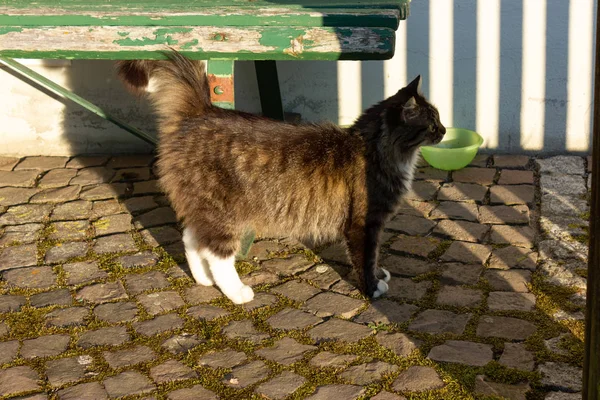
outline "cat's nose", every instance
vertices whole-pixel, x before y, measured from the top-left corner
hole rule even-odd
[[[440,126],[439,132],[441,135],[445,135],[446,132],[446,128],[444,126]]]

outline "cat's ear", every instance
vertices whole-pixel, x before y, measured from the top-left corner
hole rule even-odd
[[[411,96],[402,106],[402,120],[405,121],[415,118],[418,114],[418,105],[414,96]]]
[[[407,88],[411,90],[413,94],[414,93],[421,93],[421,81],[422,83],[421,75],[418,75],[414,80],[407,85]]]

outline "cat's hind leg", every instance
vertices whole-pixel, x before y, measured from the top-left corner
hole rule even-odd
[[[208,286],[214,285],[214,281],[210,269],[209,264],[203,255],[201,250],[199,249],[199,245],[194,233],[193,229],[186,227],[183,231],[183,238],[182,238],[185,248],[186,259],[187,259],[190,270],[196,282],[201,285]]]
[[[235,251],[229,255],[224,257],[215,253],[208,248],[203,250],[202,254],[210,266],[210,270],[216,284],[225,295],[235,304],[242,304],[252,301],[254,297],[253,289],[249,286],[242,283],[235,268]]]

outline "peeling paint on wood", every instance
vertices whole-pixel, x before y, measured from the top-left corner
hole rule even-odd
[[[250,27],[246,28],[222,27],[217,30],[213,27],[166,27],[96,26],[92,32],[85,26],[62,26],[58,27],[19,27],[20,31],[9,30],[0,34],[0,55],[9,57],[50,58],[106,58],[111,59],[144,58],[156,59],[165,57],[160,53],[170,46],[191,57],[204,59],[219,58],[254,60],[269,59],[385,59],[393,55],[395,33],[392,29],[384,28],[328,27],[318,28],[296,27]],[[215,34],[220,35],[228,40],[215,40]]]

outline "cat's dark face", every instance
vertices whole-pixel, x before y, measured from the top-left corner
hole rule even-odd
[[[420,91],[420,86],[421,78],[419,76],[395,95],[389,99],[389,108],[386,109],[384,118],[389,137],[395,148],[402,152],[412,151],[417,147],[424,145],[430,145],[439,143],[442,139],[446,131],[440,120],[438,110],[424,98]]]

